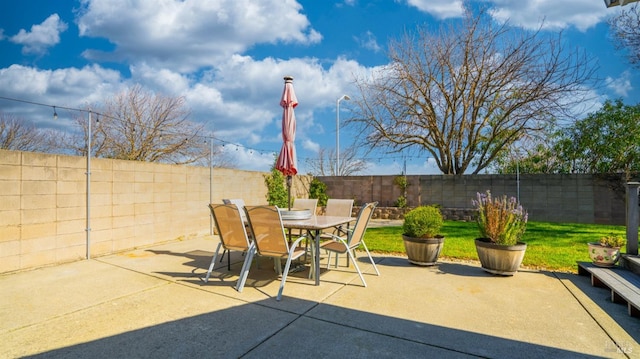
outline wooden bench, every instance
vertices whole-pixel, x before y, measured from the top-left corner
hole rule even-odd
[[[630,271],[620,267],[610,267],[612,268],[599,267],[587,262],[578,262],[578,273],[581,275],[591,275],[591,286],[605,287],[611,289],[611,300],[616,303],[626,303],[628,307],[628,315],[635,317],[640,317],[640,276]]]

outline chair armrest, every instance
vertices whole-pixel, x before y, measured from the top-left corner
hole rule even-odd
[[[301,236],[295,240],[293,244],[292,243],[291,248],[296,248],[301,241],[306,238],[307,238],[307,235],[302,235],[304,236]]]
[[[346,239],[339,236],[333,235],[335,234],[330,234],[331,238],[332,241],[339,242],[343,243],[346,247],[347,243],[348,237]]]

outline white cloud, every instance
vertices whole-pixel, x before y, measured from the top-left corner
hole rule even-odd
[[[231,159],[231,163],[237,168],[252,171],[268,171],[274,163],[276,152],[266,151],[262,151],[249,148],[236,144],[226,143],[223,148],[223,151],[226,157]]]
[[[0,86],[15,97],[41,103],[76,108],[85,108],[90,105],[100,103],[134,83],[139,83],[149,90],[170,95],[185,97],[187,105],[191,110],[190,120],[206,124],[207,130],[213,131],[216,137],[229,141],[241,141],[257,149],[277,149],[280,143],[280,120],[283,113],[279,103],[284,84],[283,75],[294,75],[294,86],[300,105],[295,109],[298,122],[296,139],[301,144],[301,148],[315,149],[318,136],[325,132],[325,127],[334,128],[333,114],[328,122],[323,118],[316,118],[316,113],[333,109],[337,98],[343,93],[350,93],[352,74],[366,70],[353,61],[338,58],[329,69],[324,69],[316,59],[306,58],[283,61],[270,58],[258,61],[246,56],[235,56],[218,65],[216,70],[203,73],[199,78],[166,69],[158,69],[145,64],[131,66],[131,79],[124,79],[118,71],[106,69],[98,65],[54,70],[45,70],[17,65],[0,70]],[[44,121],[52,117],[48,110],[42,113]]]
[[[302,143],[302,147],[312,152],[317,154],[320,150],[320,145],[316,142],[310,139],[305,139]]]
[[[461,0],[446,1],[444,2],[428,0],[407,0],[408,4],[417,8],[421,11],[428,13],[439,19],[455,18],[460,16],[464,13],[463,1]]]
[[[538,29],[542,23],[545,29],[558,30],[573,26],[583,32],[594,26],[610,15],[602,2],[577,0],[565,0],[560,3],[556,0],[481,0],[490,7],[490,14],[496,21],[503,22],[509,20],[510,24],[522,27],[526,29]],[[463,1],[457,0],[446,2],[439,2],[427,0],[407,0],[408,4],[439,19],[462,17],[464,11]]]
[[[120,90],[128,84],[121,77],[119,72],[103,68],[97,65],[86,66],[82,68],[71,68],[52,70],[44,70],[18,65],[12,65],[7,68],[0,69],[0,88],[14,98],[52,106],[58,106],[57,112],[60,118],[54,122],[52,118],[53,109],[31,106],[12,109],[5,103],[0,111],[8,111],[31,122],[49,127],[73,129],[73,117],[80,115],[76,112],[64,108],[85,109],[101,102]]]
[[[494,19],[500,22],[509,21],[510,24],[520,26],[526,29],[538,29],[542,23],[545,29],[557,30],[567,28],[573,26],[583,32],[594,26],[608,16],[605,6],[601,1],[565,0],[560,4],[555,0],[532,0],[522,1],[500,0],[491,0],[493,7],[490,12]]]
[[[108,39],[117,47],[112,54],[93,49],[85,51],[83,56],[95,60],[114,60],[143,61],[154,67],[167,67],[176,69],[181,72],[190,72],[203,67],[213,67],[217,61],[242,52],[259,43],[294,43],[307,44],[320,42],[322,36],[310,26],[310,22],[302,12],[302,6],[293,0],[270,0],[266,1],[236,0],[203,1],[197,0],[159,0],[155,1],[137,0],[114,0],[109,2],[90,0],[84,0],[77,22],[81,36],[103,37]]]
[[[316,153],[320,147],[333,142],[335,131],[335,99],[346,93],[355,98],[358,92],[353,86],[352,77],[376,71],[347,58],[253,58],[244,53],[257,44],[291,43],[302,46],[319,42],[322,37],[312,27],[299,4],[292,0],[222,0],[218,1],[178,0],[113,0],[106,5],[104,1],[82,0],[77,20],[81,35],[104,38],[116,46],[113,52],[86,51],[85,56],[91,59],[115,59],[119,65],[129,66],[131,78],[125,78],[120,72],[95,65],[78,68],[46,70],[16,65],[0,70],[0,87],[13,97],[62,106],[81,108],[102,101],[134,83],[139,83],[150,90],[176,96],[184,96],[191,111],[191,120],[202,123],[220,139],[253,147],[233,148],[234,162],[242,169],[268,170],[273,162],[273,154],[268,150],[279,150],[281,109],[279,102],[283,87],[283,75],[294,76],[294,86],[300,105],[295,109],[298,122],[296,140],[301,152]],[[560,28],[573,25],[579,28],[587,28],[606,14],[603,4],[583,4],[577,0],[566,0],[573,5],[550,10],[551,1],[545,0],[510,1],[493,0],[496,18],[511,17],[511,23],[526,27],[536,27],[545,12],[548,23]],[[40,25],[35,25],[29,33],[22,31],[25,48],[41,43],[42,51],[58,42],[63,23],[52,16]],[[462,1],[438,3],[426,0],[406,0],[410,5],[441,19],[462,16]],[[400,167],[372,163],[366,173],[400,174]],[[374,51],[381,50],[374,35],[368,32],[357,39],[361,45]],[[608,82],[615,93],[630,92],[630,83],[622,77]],[[433,164],[408,164],[409,173],[437,173]],[[38,34],[57,35],[39,42],[35,40]],[[51,119],[51,109],[44,109],[42,116]],[[64,111],[57,110],[62,120]],[[353,1],[344,1],[348,5],[354,5]]]
[[[348,92],[354,72],[362,71],[361,67],[355,62],[338,58],[330,68],[325,70],[316,59],[308,58],[281,60],[270,58],[257,61],[247,56],[234,56],[226,62],[218,64],[215,73],[207,74],[199,82],[199,88],[186,92],[195,118],[210,118],[214,121],[214,127],[226,129],[221,135],[245,138],[255,132],[265,130],[274,135],[270,138],[264,138],[262,141],[279,142],[280,124],[282,109],[279,104],[284,84],[283,76],[290,75],[294,77],[294,87],[299,103],[295,111],[297,122],[297,140],[305,140],[323,132],[322,125],[314,116],[315,112],[328,107],[332,109],[338,96],[342,93]]]
[[[22,29],[15,35],[10,37],[10,41],[23,46],[22,53],[25,54],[43,54],[48,48],[57,44],[60,42],[60,33],[67,30],[67,24],[61,20],[58,14],[52,14],[43,23],[31,26],[31,31],[27,31]]]
[[[80,69],[74,68],[51,70],[44,70],[18,65],[12,65],[8,68],[0,69],[0,87],[17,96],[24,96],[37,102],[38,97],[46,95],[48,101],[57,100],[59,105],[70,105],[87,104],[99,99],[104,95],[116,90],[122,80],[119,72],[103,68],[98,65],[87,66]]]
[[[627,97],[629,92],[633,89],[630,78],[632,77],[629,71],[625,71],[617,78],[607,77],[605,81],[607,88],[613,91],[617,96]]]
[[[360,46],[366,49],[376,52],[378,52],[382,50],[381,46],[379,45],[375,36],[371,31],[367,31],[364,35],[361,36],[356,38],[356,43],[357,41],[360,45]]]

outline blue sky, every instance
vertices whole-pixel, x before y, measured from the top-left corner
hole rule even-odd
[[[207,130],[226,143],[225,150],[239,169],[267,171],[273,163],[273,154],[281,149],[280,124],[282,112],[279,102],[286,75],[292,75],[298,100],[296,145],[300,172],[305,173],[305,159],[315,159],[320,148],[335,149],[336,100],[344,94],[357,95],[353,83],[353,74],[365,74],[386,63],[385,49],[389,40],[419,25],[438,26],[441,22],[457,20],[462,14],[462,1],[439,2],[428,0],[215,0],[25,0],[0,2],[0,96],[63,107],[80,108],[97,103],[137,83],[154,92],[185,97],[193,121],[205,123]],[[593,89],[593,103],[587,104],[588,112],[595,111],[604,100],[620,98],[627,104],[640,103],[640,71],[629,66],[620,52],[615,51],[605,21],[622,8],[606,8],[602,0],[477,0],[490,6],[495,20],[528,29],[538,28],[543,18],[545,31],[563,31],[568,46],[583,48],[599,60],[601,85]],[[59,119],[54,122],[51,108],[0,100],[0,111],[18,116],[39,126],[74,131],[70,113],[58,110]],[[367,156],[368,166],[364,174],[399,174],[404,160],[399,154],[374,153]],[[438,173],[426,155],[406,157],[408,174]],[[350,128],[340,128],[340,146],[342,150],[351,144]],[[349,117],[349,101],[341,101],[340,119]]]

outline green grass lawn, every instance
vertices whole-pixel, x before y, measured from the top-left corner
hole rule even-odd
[[[624,226],[597,225],[564,223],[529,222],[522,241],[527,243],[527,248],[523,263],[524,267],[558,271],[573,272],[577,271],[576,261],[590,261],[587,249],[587,242],[598,241],[601,236],[612,234],[626,235],[626,230]],[[440,258],[455,259],[468,259],[477,260],[474,240],[479,233],[475,222],[446,221],[441,231],[445,238],[444,246]],[[400,254],[405,253],[404,247],[401,235],[402,231],[401,227],[368,228],[365,237],[367,246],[371,251],[378,252]]]

